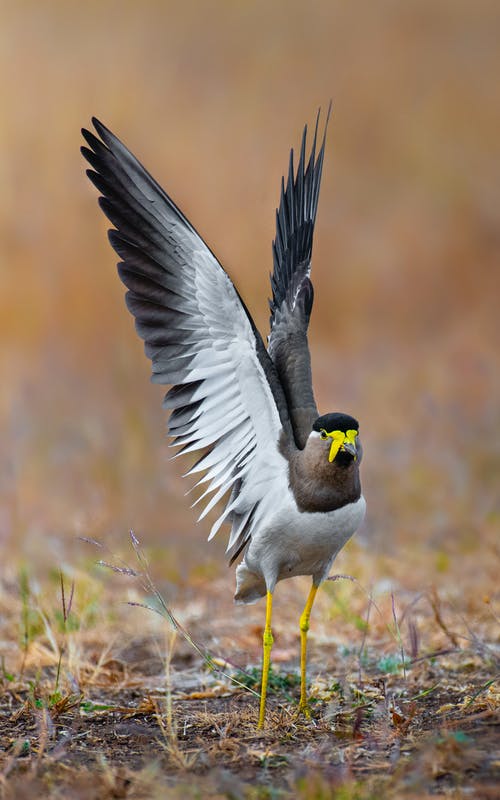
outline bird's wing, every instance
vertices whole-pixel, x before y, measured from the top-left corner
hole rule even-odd
[[[119,276],[128,289],[126,300],[152,364],[152,382],[173,385],[164,398],[165,408],[172,409],[168,430],[183,453],[204,449],[203,455],[187,474],[206,471],[197,485],[207,482],[208,487],[198,500],[207,502],[200,519],[231,489],[231,494],[225,509],[211,529],[210,539],[224,522],[233,522],[228,551],[232,555],[242,547],[276,498],[272,496],[273,482],[283,480],[287,463],[278,450],[280,435],[293,439],[284,394],[264,344],[228,275],[179,209],[130,152],[104,125],[92,120],[100,139],[86,129],[81,132],[89,146],[81,150],[93,169],[86,172],[101,194],[99,204],[115,228],[109,232],[110,242],[122,261],[118,265]]]
[[[303,448],[318,413],[313,393],[310,358],[307,340],[307,332],[313,301],[313,288],[310,278],[313,235],[318,203],[328,121],[330,112],[329,108],[321,147],[316,157],[319,114],[317,118],[310,155],[306,162],[306,147],[307,125],[304,129],[296,172],[294,166],[294,151],[291,149],[287,182],[282,178],[280,203],[276,213],[276,237],[273,243],[273,257],[274,267],[271,279],[272,292],[269,345],[269,352],[276,368],[285,393],[297,446]]]

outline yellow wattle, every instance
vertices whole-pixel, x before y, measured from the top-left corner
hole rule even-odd
[[[334,431],[327,434],[329,438],[332,438],[332,443],[330,448],[329,457],[329,463],[333,462],[339,450],[343,444],[345,440],[345,434],[340,431]]]
[[[332,463],[339,451],[345,443],[355,446],[355,441],[358,431],[351,429],[345,433],[339,430],[330,432],[325,431],[327,437],[331,438],[332,442],[329,453],[329,462]]]

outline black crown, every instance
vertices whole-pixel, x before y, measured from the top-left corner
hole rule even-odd
[[[336,412],[323,415],[317,418],[313,425],[313,430],[317,431],[326,430],[328,433],[336,429],[345,433],[348,430],[359,430],[359,424],[356,419],[349,415],[337,412]]]

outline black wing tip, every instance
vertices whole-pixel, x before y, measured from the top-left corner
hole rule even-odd
[[[102,139],[104,134],[110,134],[111,132],[96,116],[92,116],[91,120],[92,124],[97,132]]]
[[[315,166],[319,160],[321,153],[324,149],[326,143],[326,139],[329,123],[332,113],[333,105],[333,101],[330,99],[327,110],[326,115],[321,146],[320,150],[314,161]],[[311,157],[315,152],[317,144],[320,119],[321,119],[322,108],[320,105],[317,111],[314,129],[314,134],[311,146],[311,153],[307,164],[311,163]],[[303,130],[301,142],[301,156],[304,151],[304,164],[305,162],[305,155],[307,140],[308,128],[308,124],[306,123]],[[292,173],[292,177],[296,178],[298,177],[299,167],[296,174]],[[292,159],[294,151],[292,147],[290,153]]]
[[[325,127],[325,135],[327,130],[330,119],[332,115],[333,107],[333,102],[332,98],[330,98],[326,114]],[[318,109],[318,114],[317,118],[319,122],[319,120],[321,111],[321,105]]]
[[[97,134],[97,137],[94,132],[84,127],[81,128],[81,134],[89,146],[95,151],[96,147],[101,148],[105,147],[109,149],[110,145],[119,141],[115,135],[96,117],[92,115],[91,120],[92,124]]]
[[[102,139],[102,133],[111,133],[101,121],[97,117],[93,116],[91,118],[91,122],[95,130]],[[94,132],[87,128],[83,127],[81,129],[81,133],[87,142],[91,139],[95,139],[95,135]]]
[[[82,128],[81,133],[87,145],[93,150],[96,142],[99,142],[94,133],[86,128]],[[82,152],[84,146],[82,146]]]
[[[273,297],[271,303],[271,311],[280,306],[285,299],[291,304],[310,265],[314,229],[317,212],[328,125],[332,110],[332,101],[330,100],[327,111],[321,144],[318,151],[318,135],[322,109],[318,107],[309,155],[306,155],[307,149],[308,125],[304,125],[300,147],[300,153],[296,169],[294,165],[294,148],[290,150],[287,180],[282,177],[279,206],[276,210],[276,236],[272,243],[273,261],[273,274],[271,278]]]
[[[302,204],[297,207],[294,201],[294,194],[300,195],[305,191],[311,194],[312,205],[307,209],[311,212],[309,220],[314,223],[317,206],[328,126],[332,110],[332,101],[330,100],[327,112],[321,145],[318,153],[316,154],[319,124],[321,113],[321,107],[318,108],[313,139],[309,156],[306,163],[306,151],[308,127],[307,122],[304,126],[301,143],[299,160],[296,170],[294,166],[294,148],[290,149],[289,166],[285,187],[285,177],[282,175],[281,187],[280,204],[276,211],[277,217],[281,219],[292,210],[297,211],[297,218],[287,219],[288,223],[302,223],[304,216],[304,208]],[[309,186],[304,184],[309,173],[313,173],[314,177]]]

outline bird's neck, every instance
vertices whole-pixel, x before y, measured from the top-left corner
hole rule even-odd
[[[361,489],[358,463],[352,459],[348,464],[329,463],[323,452],[319,453],[310,450],[307,446],[304,450],[295,450],[289,457],[289,484],[300,512],[329,512],[360,499]]]

